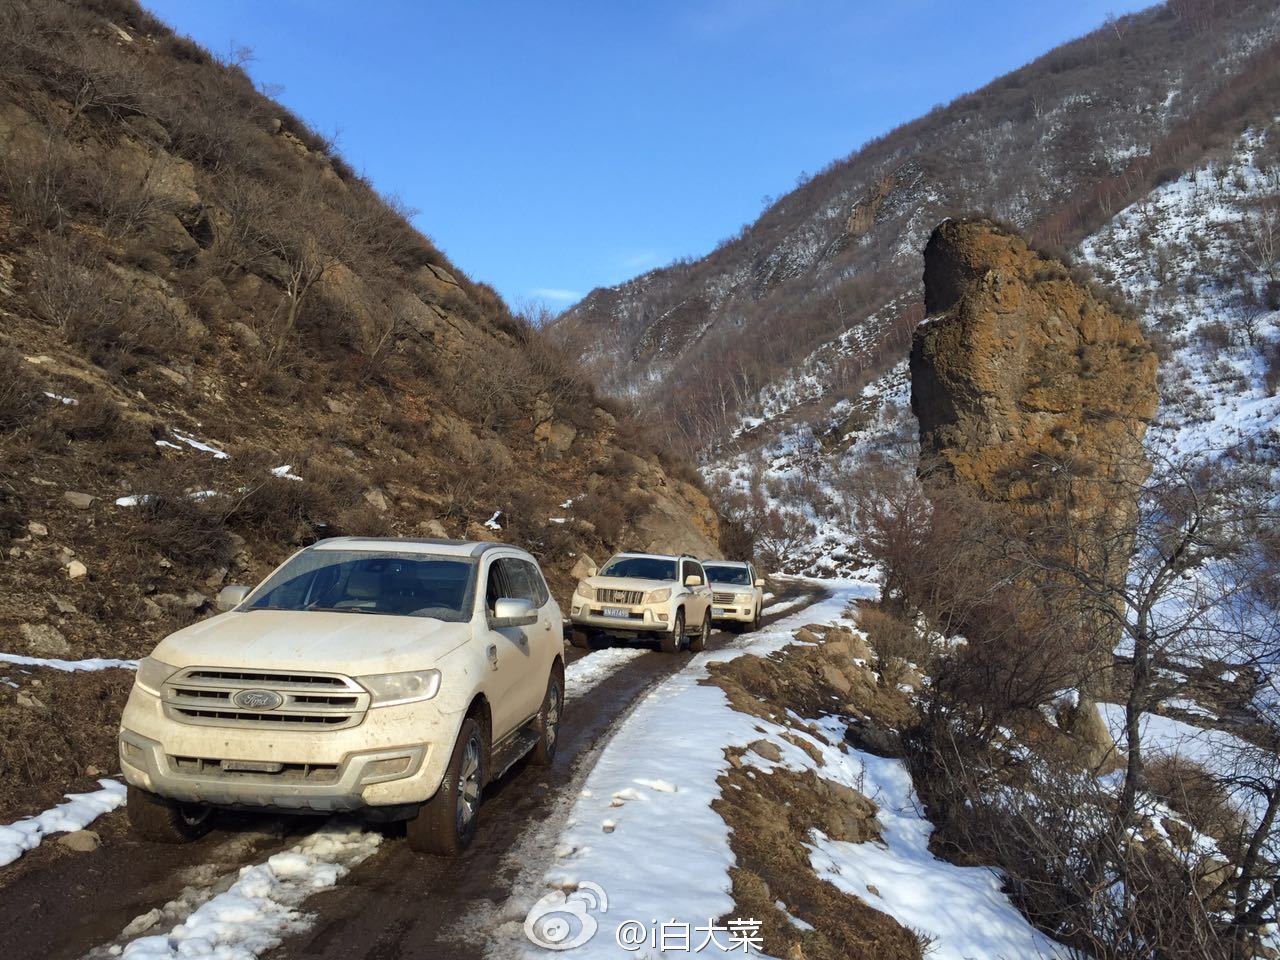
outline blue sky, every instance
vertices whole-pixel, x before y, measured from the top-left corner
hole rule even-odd
[[[759,214],[765,197],[787,193],[802,172],[814,172],[864,142],[1097,26],[1107,17],[1146,6],[1121,0],[879,0],[579,0],[459,0],[452,2],[297,0],[149,0],[151,11],[218,54],[243,45],[254,50],[249,72],[321,133],[336,135],[340,152],[381,190],[420,211],[415,222],[470,276],[494,284],[514,307],[541,300],[557,311],[596,286],[610,285],[682,256],[699,256]]]

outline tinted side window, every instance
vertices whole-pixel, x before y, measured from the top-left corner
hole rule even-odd
[[[528,561],[521,560],[516,562],[521,569],[530,591],[527,597],[534,602],[535,606],[541,607],[549,601],[550,595],[543,578],[538,568]]]
[[[510,575],[510,561],[506,559],[497,559],[490,564],[486,588],[486,610],[491,616],[494,612],[496,601],[503,598],[514,596],[512,579]]]
[[[705,586],[708,582],[707,577],[703,568],[700,563],[693,562],[691,565],[694,574],[701,578],[702,584]]]

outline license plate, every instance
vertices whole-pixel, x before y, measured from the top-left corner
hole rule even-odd
[[[713,618],[714,617],[726,616],[728,613],[728,609],[721,607],[715,607],[712,611]]]
[[[624,619],[629,618],[630,612],[626,608],[612,607],[605,607],[602,614],[606,617]]]
[[[220,765],[223,770],[230,772],[253,772],[274,774],[282,771],[284,767],[283,763],[277,762],[250,761],[240,760],[222,760]]]

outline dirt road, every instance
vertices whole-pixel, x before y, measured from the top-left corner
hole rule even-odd
[[[546,821],[621,716],[650,687],[683,667],[691,655],[668,656],[655,651],[629,660],[567,705],[559,756],[550,769],[520,764],[486,791],[477,840],[464,857],[454,860],[418,856],[409,850],[396,827],[386,828],[387,839],[378,851],[334,886],[307,899],[304,908],[317,921],[267,955],[272,958],[371,958],[479,958],[482,949],[474,938],[457,939],[456,926],[464,917],[505,902],[521,866],[508,856],[523,835]],[[290,846],[324,820],[224,815],[208,838],[180,848],[139,842],[128,835],[122,812],[102,816],[92,827],[103,835],[103,846],[90,854],[73,854],[48,841],[0,876],[0,922],[7,960],[75,960],[107,945],[128,941],[121,934],[135,919],[176,899],[199,897],[228,884],[241,866],[258,862]],[[768,624],[822,598],[803,583],[788,581],[771,602],[782,609],[763,620]],[[731,635],[717,632],[710,643],[713,648],[730,642]],[[570,663],[592,653],[568,650]]]

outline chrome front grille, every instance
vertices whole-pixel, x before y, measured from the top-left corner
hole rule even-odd
[[[339,729],[358,725],[363,719],[371,699],[369,693],[349,677],[330,674],[298,674],[286,672],[246,671],[200,667],[181,670],[165,682],[162,689],[163,709],[170,719],[189,724],[280,729]]]
[[[713,592],[713,602],[717,604],[731,604],[735,602],[735,596],[733,593],[721,592]]]
[[[598,602],[604,603],[635,606],[643,603],[643,592],[623,590],[608,588],[596,588],[596,598]]]

